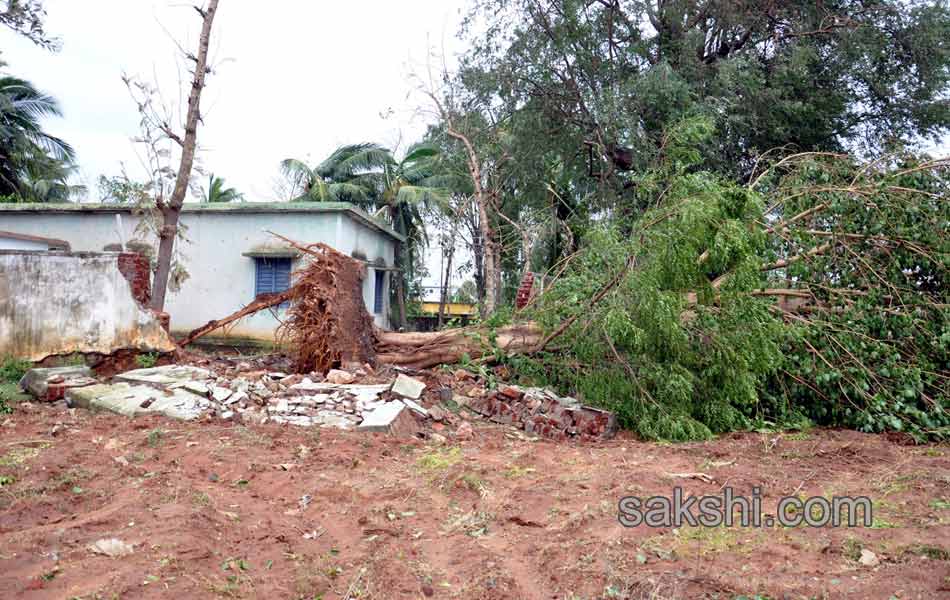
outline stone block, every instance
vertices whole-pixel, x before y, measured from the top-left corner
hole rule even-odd
[[[357,431],[388,433],[395,436],[406,437],[415,435],[419,430],[418,424],[405,404],[398,400],[389,402],[371,412],[364,413],[362,423],[357,427]]]
[[[393,383],[391,390],[394,394],[417,401],[426,387],[426,384],[420,381],[400,373]]]
[[[40,401],[54,401],[62,398],[67,388],[72,387],[81,387],[94,384],[96,380],[92,379],[92,371],[86,366],[67,366],[65,367],[43,368],[32,368],[24,374],[19,383],[20,388]],[[54,388],[53,397],[49,397],[51,383]]]

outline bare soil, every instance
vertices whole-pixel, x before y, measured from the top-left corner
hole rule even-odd
[[[902,445],[902,439],[829,430],[797,434],[737,434],[706,443],[667,445],[640,442],[624,436],[609,442],[563,443],[530,440],[518,431],[473,419],[476,439],[446,443],[277,425],[247,426],[216,421],[185,423],[156,418],[136,420],[26,403],[0,422],[0,598],[341,598],[580,599],[609,598],[950,598],[950,448]],[[717,494],[726,484],[743,493],[761,485],[767,513],[782,495],[868,495],[875,501],[873,528],[622,528],[617,521],[617,502],[622,496],[670,495],[677,484],[694,495]],[[134,544],[133,554],[115,559],[91,552],[89,545],[105,537]],[[862,548],[873,551],[881,563],[871,568],[857,562]],[[705,472],[713,481],[670,475]]]

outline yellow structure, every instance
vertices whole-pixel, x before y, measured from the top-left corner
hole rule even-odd
[[[475,305],[464,303],[445,303],[445,315],[452,316],[474,316],[477,310]],[[440,302],[435,302],[423,301],[421,307],[421,313],[429,315],[438,315]]]

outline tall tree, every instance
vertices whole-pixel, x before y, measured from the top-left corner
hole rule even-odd
[[[212,175],[209,176],[209,183],[203,199],[207,203],[218,203],[239,202],[244,200],[243,195],[234,188],[230,187],[226,189],[223,178]]]
[[[159,148],[163,138],[169,140],[181,150],[178,168],[173,171],[167,166],[153,165],[153,177],[173,179],[170,193],[166,198],[164,185],[155,186],[154,208],[161,223],[157,232],[159,243],[153,286],[151,307],[156,310],[163,310],[170,276],[172,272],[175,242],[179,234],[180,213],[189,188],[196,154],[198,125],[201,120],[200,102],[207,74],[212,71],[208,63],[208,56],[213,22],[218,8],[218,0],[209,0],[204,7],[194,6],[202,21],[198,44],[197,55],[188,54],[186,58],[193,63],[192,76],[184,124],[184,132],[180,133],[172,128],[169,118],[157,111],[153,101],[155,90],[143,84],[126,79],[127,84],[139,108],[143,135],[138,140],[145,144],[153,162],[168,154]]]
[[[467,31],[475,46],[463,59],[460,80],[473,108],[484,111],[489,105],[524,147],[515,153],[516,162],[529,166],[553,152],[576,177],[594,175],[605,189],[598,195],[609,205],[617,196],[629,201],[626,172],[647,169],[670,145],[663,132],[684,118],[701,114],[711,118],[718,134],[701,148],[704,164],[735,178],[749,175],[758,154],[783,146],[797,151],[858,149],[876,151],[896,142],[940,137],[950,124],[950,105],[946,101],[950,71],[950,6],[939,0],[842,0],[833,2],[749,0],[740,2],[725,0],[476,0]]]

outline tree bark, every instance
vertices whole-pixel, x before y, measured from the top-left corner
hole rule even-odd
[[[181,158],[172,194],[167,204],[159,200],[159,207],[164,221],[159,234],[160,239],[156,270],[153,283],[151,308],[161,312],[164,308],[167,286],[170,273],[175,241],[178,233],[180,212],[187,193],[197,145],[197,129],[200,118],[200,99],[208,70],[207,61],[212,26],[219,0],[210,0],[205,9],[196,8],[203,20],[197,57],[193,57],[195,64],[194,76],[189,95],[184,137],[179,136],[171,132],[165,132],[182,147]]]
[[[446,131],[448,135],[462,143],[465,149],[467,166],[473,186],[479,221],[479,233],[482,241],[484,252],[484,273],[485,295],[481,308],[482,316],[487,317],[495,312],[498,296],[498,283],[499,265],[496,259],[496,252],[495,248],[497,244],[489,219],[488,207],[491,200],[483,185],[483,176],[480,165],[478,155],[469,137],[454,127],[451,116],[434,93],[429,92],[429,96],[436,105],[446,125]]]
[[[450,239],[450,244],[446,258],[446,263],[443,278],[438,316],[437,327],[441,329],[444,322],[445,309],[446,305],[449,300],[449,292],[453,259],[454,255],[455,242],[455,238],[457,227],[457,223],[453,227]]]
[[[404,333],[376,330],[376,358],[381,363],[419,369],[428,368],[442,364],[451,364],[460,362],[465,355],[474,360],[493,353],[495,346],[509,354],[515,354],[529,352],[543,339],[540,327],[531,321],[501,328],[496,331],[495,345],[490,344],[485,336],[487,332],[476,327],[453,329],[436,332],[416,332]]]

